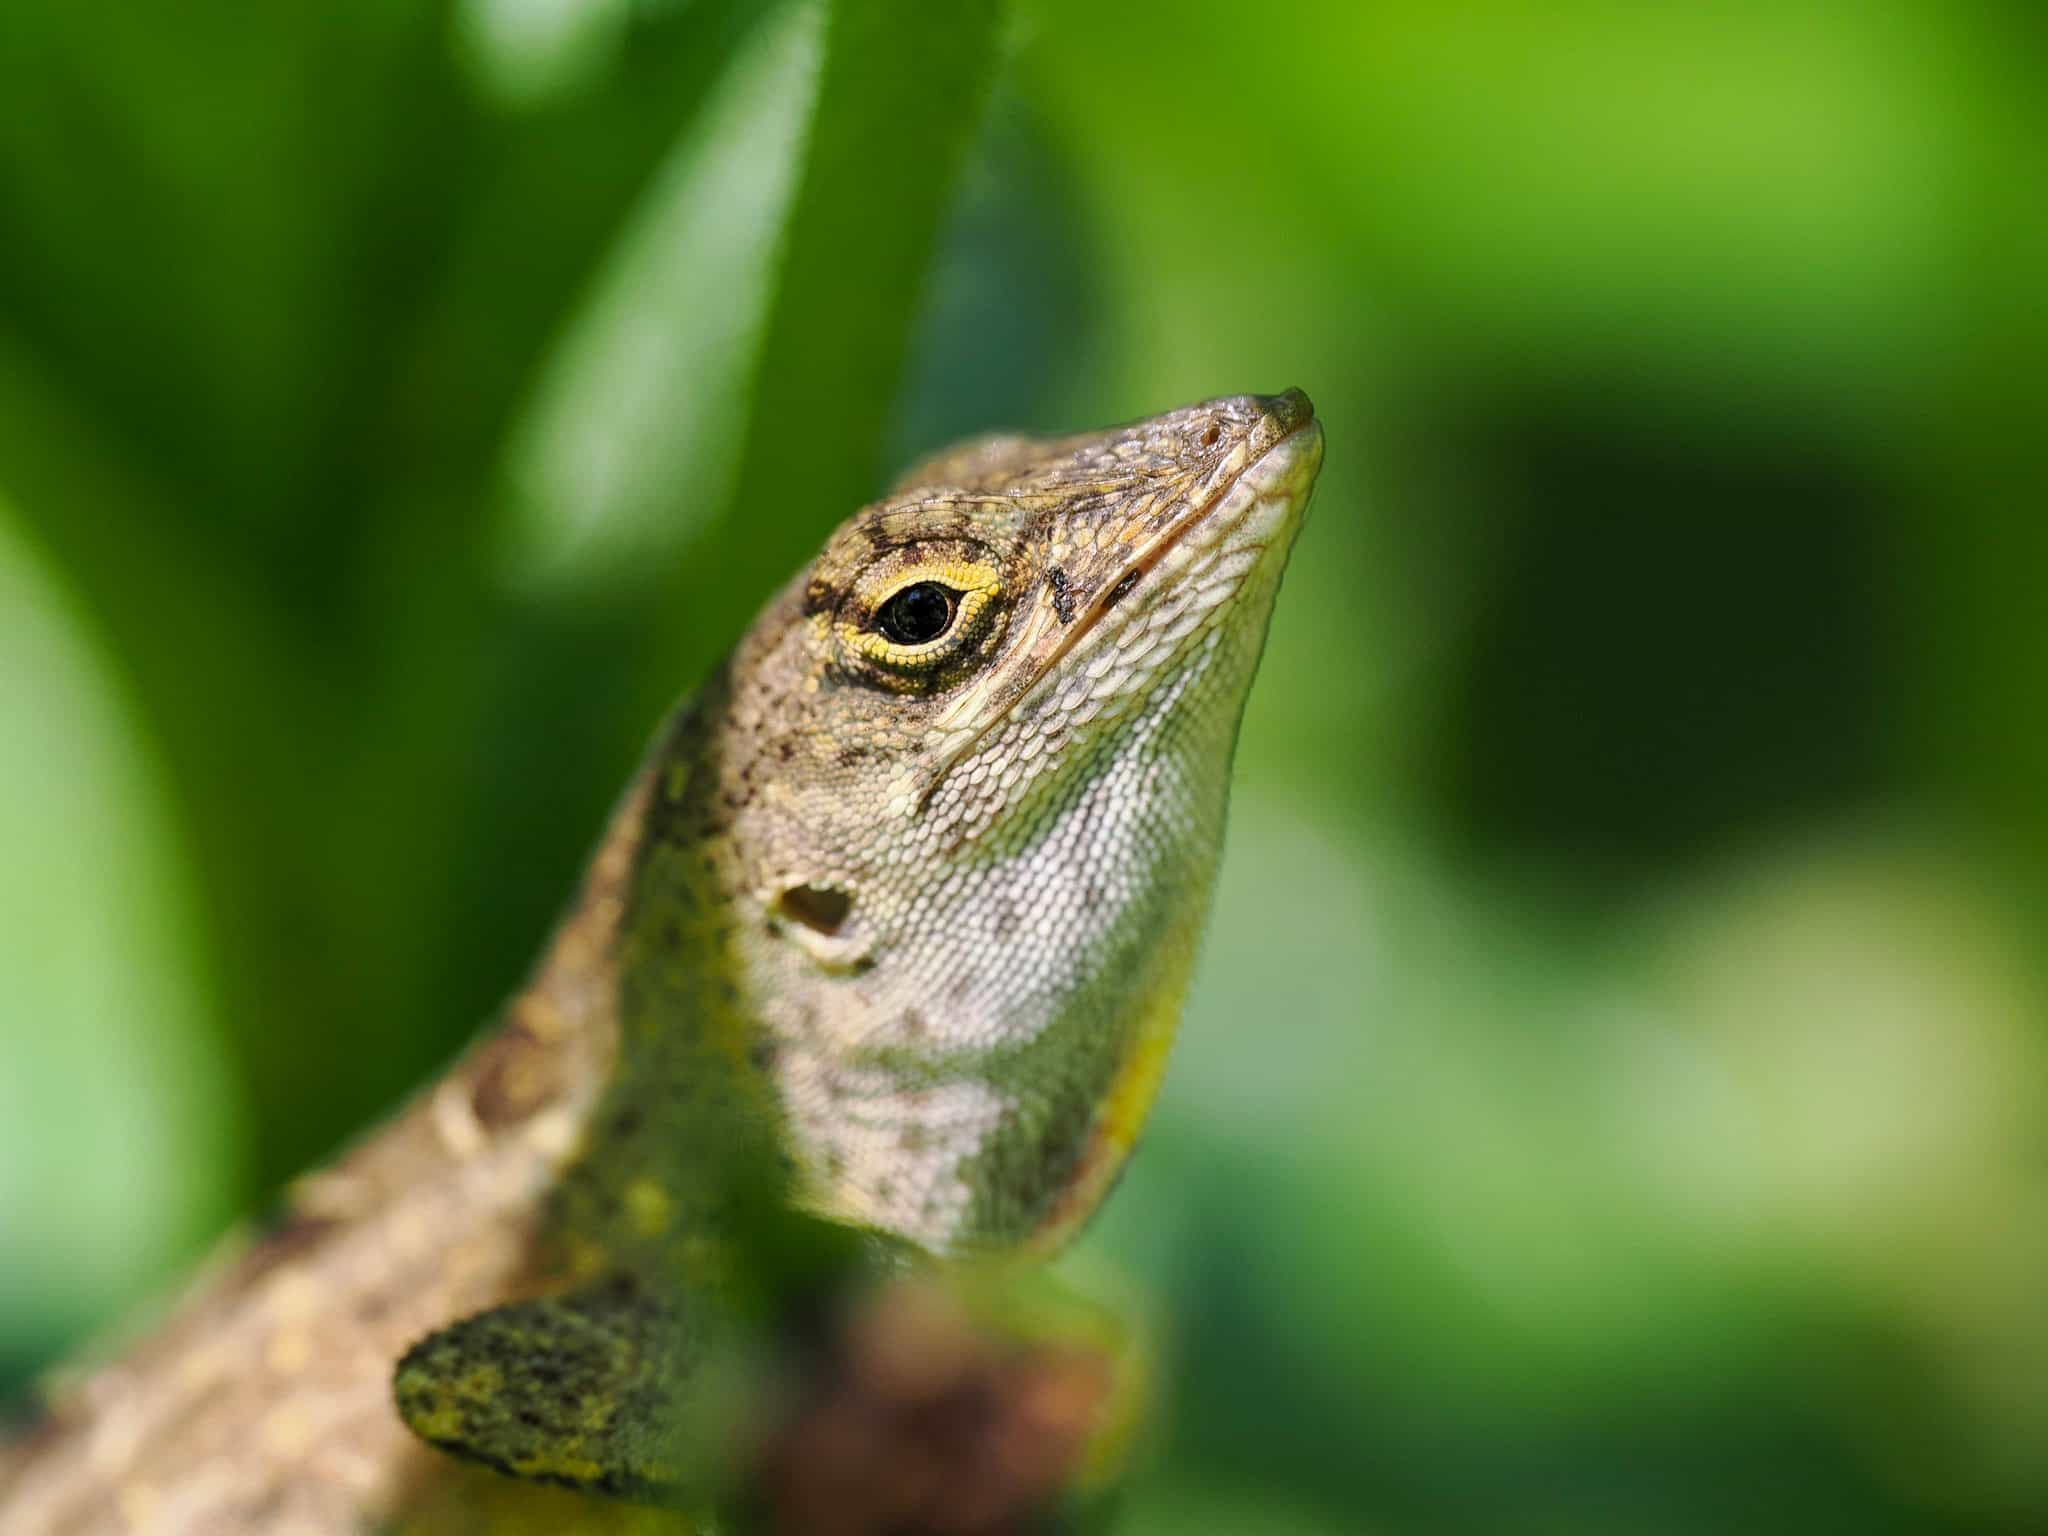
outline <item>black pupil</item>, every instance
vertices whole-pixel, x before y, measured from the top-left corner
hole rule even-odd
[[[880,627],[887,638],[898,644],[913,645],[929,642],[943,633],[950,623],[953,615],[953,602],[949,590],[935,583],[921,582],[905,588],[892,596],[881,608],[878,617]]]

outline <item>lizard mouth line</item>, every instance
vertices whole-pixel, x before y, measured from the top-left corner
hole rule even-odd
[[[1020,687],[1016,688],[984,724],[947,757],[917,800],[921,812],[955,767],[1024,700],[1030,697],[1075,649],[1099,628],[1107,614],[1197,528],[1207,523],[1257,471],[1285,447],[1319,424],[1312,415],[1289,429],[1200,502],[1194,504],[1143,546],[1116,579],[1102,590]]]

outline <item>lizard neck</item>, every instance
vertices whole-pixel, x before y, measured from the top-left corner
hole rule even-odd
[[[606,1068],[604,1086],[588,1118],[580,1153],[549,1198],[540,1247],[549,1278],[577,1286],[602,1276],[625,1277],[645,1287],[695,1289],[724,1283],[737,1222],[756,1221],[785,1202],[786,1139],[769,1069],[771,1059],[735,958],[737,872],[729,840],[729,774],[718,749],[731,692],[724,669],[665,726],[592,876],[592,893],[563,931],[520,1003],[546,1009],[594,984],[600,995],[584,1027]]]

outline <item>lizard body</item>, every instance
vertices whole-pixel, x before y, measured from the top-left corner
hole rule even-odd
[[[1296,392],[1226,398],[1083,438],[984,438],[928,460],[835,532],[814,564],[772,600],[727,662],[661,732],[596,854],[580,896],[498,1028],[387,1128],[297,1188],[289,1221],[201,1283],[151,1338],[57,1393],[49,1420],[0,1462],[0,1536],[102,1531],[343,1533],[366,1529],[685,1529],[668,1514],[536,1487],[536,1481],[636,1500],[688,1502],[700,1488],[685,1425],[719,1412],[719,1354],[766,1269],[836,1263],[835,1233],[858,1230],[940,1257],[1050,1251],[1101,1201],[1130,1149],[1155,1090],[1191,966],[1220,846],[1231,753],[1279,579],[1321,460],[1320,429]]]

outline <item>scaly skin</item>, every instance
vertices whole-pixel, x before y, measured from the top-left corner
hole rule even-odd
[[[678,1426],[709,1423],[748,1340],[747,1300],[839,1271],[854,1228],[938,1257],[1049,1252],[1100,1202],[1133,1144],[1158,1082],[1214,881],[1233,745],[1270,611],[1322,454],[1305,396],[1217,399],[1126,428],[1063,440],[988,438],[932,458],[841,528],[660,735],[612,822],[576,904],[500,1027],[393,1124],[297,1190],[289,1223],[207,1277],[151,1338],[56,1393],[49,1420],[0,1464],[0,1536],[99,1531],[346,1533],[366,1529],[679,1530],[685,1518],[615,1500],[689,1504],[709,1495],[715,1456]]]

